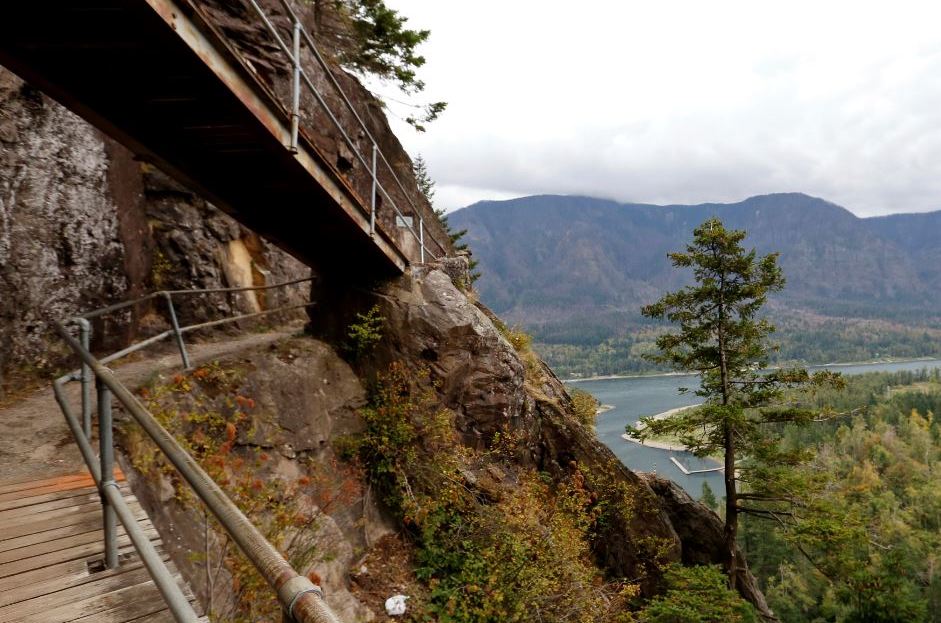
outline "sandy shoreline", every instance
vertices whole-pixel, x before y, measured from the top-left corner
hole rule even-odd
[[[620,436],[626,441],[647,447],[673,452],[689,452],[688,448],[679,444],[673,444],[649,440],[642,442],[636,439],[630,437],[625,433]],[[699,473],[703,473],[715,471],[720,471],[716,468],[709,468],[697,470],[686,470],[685,467],[680,467],[681,471],[686,471],[687,475]],[[702,458],[715,462],[717,466],[721,466],[721,458],[712,455]]]
[[[677,407],[657,414],[651,417],[656,420],[660,420],[665,419],[675,414],[686,410],[691,408],[700,406],[705,403],[697,403],[695,404]]]
[[[585,377],[574,377],[562,380],[565,383],[575,383],[589,381],[625,379],[644,378],[653,378],[679,376],[697,376],[693,373],[677,372],[658,372],[656,373],[637,374],[625,375],[616,374]],[[836,366],[841,364],[832,364]]]
[[[631,437],[626,433],[620,436],[627,441],[654,448],[671,451],[687,451],[687,447],[683,445],[651,440],[640,441]],[[678,407],[653,415],[653,419],[661,420],[688,409],[699,406],[704,403],[697,403],[697,404]],[[637,429],[643,428],[643,422],[638,422]]]
[[[677,452],[683,452],[688,451],[686,447],[682,445],[659,442],[650,440],[642,441],[630,437],[627,433],[624,433],[620,436],[626,441],[652,448]]]

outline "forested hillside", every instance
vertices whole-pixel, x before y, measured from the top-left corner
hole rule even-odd
[[[500,202],[482,202],[451,214],[450,223],[457,229],[467,229],[466,238],[480,263],[482,276],[477,285],[483,300],[509,321],[532,331],[542,352],[561,374],[629,372],[647,368],[638,355],[649,347],[653,326],[642,321],[638,310],[664,292],[683,285],[683,273],[671,270],[667,253],[683,246],[693,228],[710,216],[719,216],[728,227],[748,230],[748,240],[760,253],[781,252],[780,262],[788,282],[786,290],[770,302],[770,310],[780,330],[781,359],[820,362],[934,355],[941,351],[941,315],[936,308],[933,294],[941,289],[941,252],[931,237],[941,222],[941,213],[861,219],[840,206],[802,194],[776,194],[750,198],[740,203],[664,206],[625,204],[583,197],[539,196]]]
[[[848,377],[846,390],[819,393],[811,401],[817,407],[828,405],[847,415],[803,429],[785,431],[786,444],[814,448],[815,459],[793,475],[814,491],[795,512],[795,517],[780,516],[781,522],[748,518],[739,537],[753,572],[759,580],[771,606],[783,622],[826,621],[941,621],[941,476],[941,426],[935,414],[941,411],[941,377],[938,370],[927,372],[877,373]]]

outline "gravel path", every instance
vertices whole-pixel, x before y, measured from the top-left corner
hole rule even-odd
[[[40,478],[84,471],[85,466],[50,386],[33,394],[13,405],[0,409],[0,481],[16,481],[34,477]],[[193,365],[197,365],[245,349],[267,344],[289,336],[294,331],[277,331],[268,333],[252,334],[222,341],[186,345]],[[148,380],[153,374],[170,370],[179,370],[181,365],[178,353],[172,353],[123,364],[114,370],[120,381],[132,388]],[[66,390],[76,416],[80,415],[80,383],[68,383]]]

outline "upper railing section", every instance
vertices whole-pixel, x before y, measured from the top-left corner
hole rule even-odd
[[[266,539],[193,458],[104,364],[113,361],[168,337],[175,337],[184,369],[191,365],[184,338],[186,333],[223,324],[306,307],[311,303],[292,305],[185,326],[179,326],[173,301],[174,297],[226,293],[240,293],[286,287],[310,280],[302,279],[283,283],[257,287],[164,291],[109,306],[56,323],[57,331],[81,361],[81,368],[58,378],[53,385],[55,396],[84,460],[98,487],[101,497],[106,568],[119,567],[116,524],[120,521],[176,621],[180,623],[198,623],[197,615],[124,500],[114,478],[114,455],[112,425],[112,398],[117,400],[174,467],[272,589],[288,621],[299,623],[338,623],[339,619],[325,603],[322,589],[305,576],[298,573]],[[101,359],[96,358],[89,349],[90,320],[160,298],[167,303],[171,328]],[[66,383],[81,381],[81,421],[73,412],[64,388]],[[92,444],[92,385],[96,388],[97,399],[99,450],[96,457]],[[78,339],[67,325],[78,325]]]
[[[302,120],[302,95],[306,92],[318,105],[353,156],[356,164],[369,174],[368,200],[362,200],[369,212],[370,232],[374,236],[382,207],[388,205],[391,209],[386,220],[386,226],[406,232],[412,240],[411,246],[417,245],[418,256],[409,259],[423,263],[447,255],[450,248],[450,238],[434,212],[425,201],[415,201],[418,190],[411,173],[407,177],[408,187],[380,146],[379,142],[334,73],[337,69],[329,64],[289,0],[279,0],[283,14],[278,15],[264,8],[259,0],[242,0],[250,6],[291,70],[290,100],[279,102],[290,112],[291,124],[290,141],[285,147],[294,153],[298,151],[301,134],[306,132],[313,137],[317,132],[311,128],[306,128]],[[318,76],[313,75],[304,67],[304,57],[309,54],[320,71]],[[339,102],[345,114],[330,105],[329,98]],[[317,86],[317,81],[326,84],[334,97],[328,98],[327,89]],[[407,249],[400,249],[407,257],[411,255]],[[277,22],[284,24],[280,32]],[[355,140],[356,135],[365,140]],[[340,121],[345,117],[349,122]]]
[[[409,264],[437,259],[451,251],[450,237],[417,187],[409,159],[390,130],[379,102],[350,74],[343,70],[304,25],[315,27],[304,1],[258,0],[51,0],[10,3],[0,21],[0,62],[133,151],[139,160],[151,163],[228,214],[328,277],[342,281],[373,280],[402,272]]]

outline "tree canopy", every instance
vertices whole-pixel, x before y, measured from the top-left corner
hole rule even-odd
[[[933,415],[941,411],[941,369],[848,376],[844,392],[822,391],[809,400],[818,405],[827,404],[854,414],[803,428],[789,427],[784,432],[785,442],[814,448],[815,460],[798,468],[798,477],[827,482],[808,501],[808,509],[794,522],[771,529],[750,517],[744,517],[740,542],[770,606],[784,623],[812,621],[863,622],[941,622],[941,469],[941,422]]]
[[[419,46],[427,41],[430,30],[408,28],[408,18],[385,4],[384,0],[313,0],[318,22],[318,32],[328,36],[340,63],[349,70],[361,74],[374,76],[395,85],[403,94],[413,96],[423,91],[426,85],[418,76],[418,71],[427,61],[418,51]],[[445,101],[417,104],[402,102],[415,111],[404,119],[418,131],[424,131],[426,124],[436,119],[447,108]],[[327,4],[338,19],[334,24],[324,18]]]

